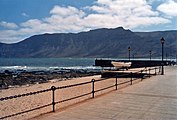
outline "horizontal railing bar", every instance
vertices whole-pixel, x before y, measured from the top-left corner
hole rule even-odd
[[[78,98],[91,94],[93,92],[89,92],[89,93],[84,94],[74,97],[66,99],[61,101],[55,102],[56,104],[64,102]]]
[[[126,74],[120,75],[116,75],[116,77],[122,77],[127,76],[131,74],[131,72]],[[123,71],[122,73],[124,73]]]
[[[123,82],[116,85],[120,85],[125,84],[131,82],[129,81],[125,81],[127,82]]]
[[[6,116],[0,118],[1,119],[3,119],[15,116],[29,112],[39,109],[47,107],[53,104],[50,104],[52,103],[38,107],[28,110],[21,112],[13,114]]]
[[[91,83],[91,81],[89,81],[87,82],[81,83],[70,85],[58,87],[55,88],[57,89],[61,89],[73,87],[82,85]]]
[[[38,91],[34,92],[31,92],[23,94],[16,95],[12,96],[4,97],[5,98],[0,98],[0,102],[1,101],[7,100],[20,97],[28,96],[36,94],[39,94],[45,92],[51,91],[51,89],[47,89]]]
[[[108,79],[110,78],[103,78],[101,79],[95,80],[95,82],[98,82],[103,81]]]
[[[95,93],[101,91],[114,87],[116,86],[114,85],[100,89],[94,91]]]

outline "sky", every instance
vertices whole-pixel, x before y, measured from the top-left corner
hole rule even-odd
[[[138,31],[146,31],[144,32],[154,31],[177,30],[177,0],[0,0],[0,43],[15,43],[23,40],[33,35],[39,34],[50,33],[76,33],[84,31],[88,31],[93,29],[104,28],[111,28],[124,27],[124,29],[129,29],[135,32]]]

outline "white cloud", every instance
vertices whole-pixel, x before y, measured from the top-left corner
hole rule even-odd
[[[122,26],[130,29],[138,27],[144,25],[142,26],[147,26],[159,24],[163,24],[170,23],[170,21],[169,20],[165,18],[159,17],[159,13],[157,11],[153,11],[151,6],[148,4],[146,0],[98,0],[96,4],[96,5],[90,7],[89,9],[97,13],[91,14],[90,14],[86,17],[83,19],[86,21],[90,24],[97,27],[113,27]]]
[[[42,23],[42,21],[37,19],[32,19],[27,21],[23,23],[21,23],[22,28],[23,27],[28,27],[32,28],[39,27]]]
[[[127,27],[127,28],[132,27],[136,28],[137,27],[144,26],[157,25],[161,23],[165,24],[171,22],[169,20],[164,18],[158,17],[150,17],[152,18],[146,17],[131,17],[128,19],[132,22],[128,22]]]
[[[137,15],[142,16],[155,16],[159,14],[151,9],[153,8],[149,5],[147,3],[145,0],[98,0],[97,5],[95,6],[89,7],[93,10],[99,13],[110,14],[120,16],[122,16]]]
[[[29,15],[23,12],[21,15],[25,17],[29,17]]]
[[[68,6],[69,7],[54,6],[54,7],[50,12],[51,16],[42,20],[46,23],[47,23],[48,26],[53,26],[48,28],[50,28],[50,31],[55,32],[55,31],[60,32],[76,32],[84,30],[84,28],[83,23],[84,23],[83,19],[85,15],[85,12],[82,10],[80,10],[74,7]]]
[[[167,1],[164,3],[163,3],[157,7],[157,11],[158,10],[168,16],[172,17],[177,16],[177,2],[176,2],[173,0],[169,0]]]
[[[161,24],[166,24],[171,22],[170,20],[166,18],[160,17],[159,12],[157,11],[152,10],[152,6],[149,5],[146,0],[98,0],[91,6],[87,6],[86,9],[80,9],[70,6],[65,7],[56,5],[49,11],[50,15],[51,16],[41,19],[31,19],[27,21],[20,24],[19,26],[20,28],[16,30],[8,30],[0,31],[0,41],[7,42],[12,42],[12,40],[17,40],[28,37],[37,34],[48,33],[75,32],[86,31],[91,29],[102,28],[113,28],[117,27],[122,26],[127,29],[137,28],[141,26],[149,26]],[[90,11],[87,14],[86,11]]]
[[[24,35],[19,34],[19,32],[14,30],[2,30],[4,31],[0,31],[0,42],[7,43],[13,43],[18,42],[24,39],[26,36]]]
[[[10,29],[14,29],[19,27],[14,23],[11,23],[3,21],[0,21],[0,26]]]
[[[0,31],[0,41],[3,42],[10,43],[14,40],[14,42],[17,42],[22,40],[27,37],[37,34],[49,33],[62,32],[76,32],[84,30],[82,23],[83,22],[82,18],[84,14],[84,12],[73,7],[66,7],[65,10],[66,10],[64,14],[63,12],[61,16],[61,14],[58,10],[59,7],[60,9],[60,6],[56,6],[50,11],[51,15],[50,17],[44,18],[42,20],[36,19],[31,19],[27,21],[20,24],[20,29],[16,30],[8,30]],[[62,8],[61,6],[62,10],[64,10],[63,6]],[[73,13],[72,11],[73,9]],[[13,37],[14,39],[12,39]]]
[[[76,14],[80,16],[84,16],[84,12],[82,10],[78,10],[77,8],[71,6],[65,7],[58,6],[54,6],[54,7],[50,12],[50,14],[53,14],[64,17],[70,16]]]

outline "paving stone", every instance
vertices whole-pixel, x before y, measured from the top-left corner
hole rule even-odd
[[[110,93],[87,101],[78,105],[68,108],[62,112],[58,111],[52,114],[48,114],[44,116],[40,116],[37,118],[44,120],[66,120],[70,119],[75,120],[125,120],[125,119],[129,120],[146,119],[165,120],[169,119],[173,120],[177,119],[177,66],[172,66],[170,67],[165,67],[165,75],[160,75],[154,76],[150,78],[145,79],[141,82],[131,85],[119,90],[110,92]]]

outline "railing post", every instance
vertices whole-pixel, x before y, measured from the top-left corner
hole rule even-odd
[[[131,77],[131,80],[130,81],[132,86],[132,72],[130,73]]]
[[[117,82],[118,76],[116,74],[116,82],[115,87],[116,85],[116,90],[118,89],[117,86],[118,88],[117,84],[118,86]]]
[[[95,94],[94,88],[95,86],[94,85],[95,79],[92,79],[92,98],[94,98],[94,92]]]
[[[55,112],[55,93],[56,87],[54,86],[51,87],[52,93],[52,104],[53,108],[52,111]]]
[[[150,77],[150,71],[151,69],[149,67],[149,79]]]

